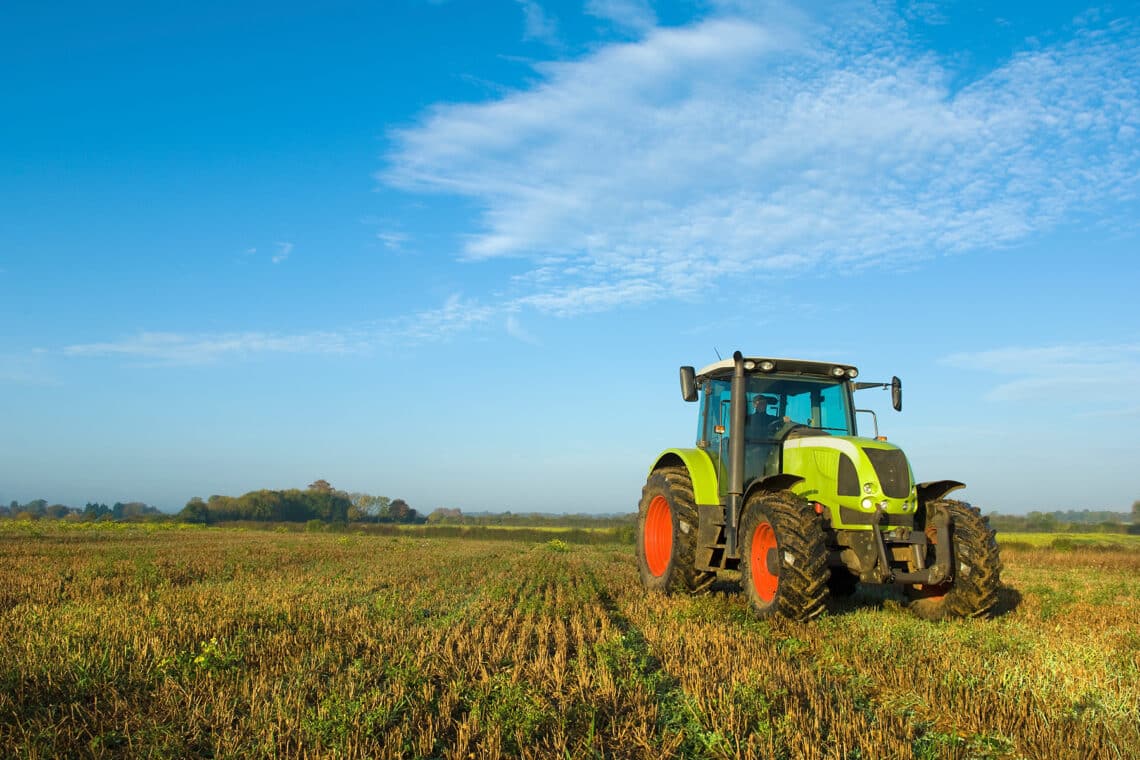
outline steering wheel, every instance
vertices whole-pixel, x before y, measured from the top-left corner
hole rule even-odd
[[[795,425],[789,417],[783,416],[775,419],[768,425],[768,430],[771,437],[776,438],[787,429],[790,430],[790,427]]]
[[[770,426],[770,433],[772,438],[780,439],[785,438],[796,430],[805,430],[816,431],[817,429],[811,426],[794,421],[789,417],[785,416],[777,420]]]

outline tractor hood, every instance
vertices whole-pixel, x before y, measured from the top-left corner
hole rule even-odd
[[[783,471],[804,478],[794,489],[803,496],[831,508],[834,527],[869,527],[874,514],[880,510],[888,516],[886,522],[890,525],[912,525],[917,502],[913,475],[905,454],[900,448],[884,441],[853,436],[811,435],[799,437],[790,437],[783,443]]]

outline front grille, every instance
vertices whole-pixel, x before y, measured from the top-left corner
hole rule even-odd
[[[899,449],[880,449],[866,448],[864,450],[875,470],[885,495],[891,498],[906,498],[910,491],[910,480],[908,464],[904,452]]]

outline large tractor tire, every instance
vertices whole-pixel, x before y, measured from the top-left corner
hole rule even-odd
[[[788,491],[755,493],[746,503],[739,531],[742,581],[746,596],[758,617],[767,618],[778,615],[799,621],[811,619],[823,611],[830,577],[827,546],[820,519],[808,501]]]
[[[952,536],[951,549],[954,568],[952,581],[936,586],[915,586],[907,591],[913,598],[910,608],[919,617],[929,620],[939,620],[949,618],[982,618],[991,616],[997,604],[1000,585],[1001,562],[994,531],[979,510],[963,502],[951,500],[939,500],[926,504],[928,520],[926,532],[932,543],[937,539],[937,533],[929,518],[938,508],[946,509],[950,517]],[[929,559],[933,560],[933,547]]]
[[[639,506],[637,541],[638,565],[643,586],[648,590],[667,594],[675,591],[696,593],[707,589],[717,577],[714,572],[696,570],[694,563],[697,536],[698,516],[690,477],[684,468],[667,467],[654,470],[647,479]]]

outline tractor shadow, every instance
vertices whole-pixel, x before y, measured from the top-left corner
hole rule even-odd
[[[853,593],[847,596],[828,596],[824,613],[835,618],[862,612],[889,609],[905,609],[912,603],[900,587],[888,585],[860,584]],[[998,592],[998,601],[992,613],[991,618],[1001,618],[1017,610],[1022,602],[1022,594],[1015,588],[1003,585]],[[710,585],[707,592],[714,594],[743,595],[743,587],[739,580],[722,578]]]
[[[1002,617],[1015,611],[1019,608],[1022,603],[1023,599],[1021,592],[1014,588],[1009,586],[1003,585],[998,592],[998,602],[994,610],[994,618]]]

